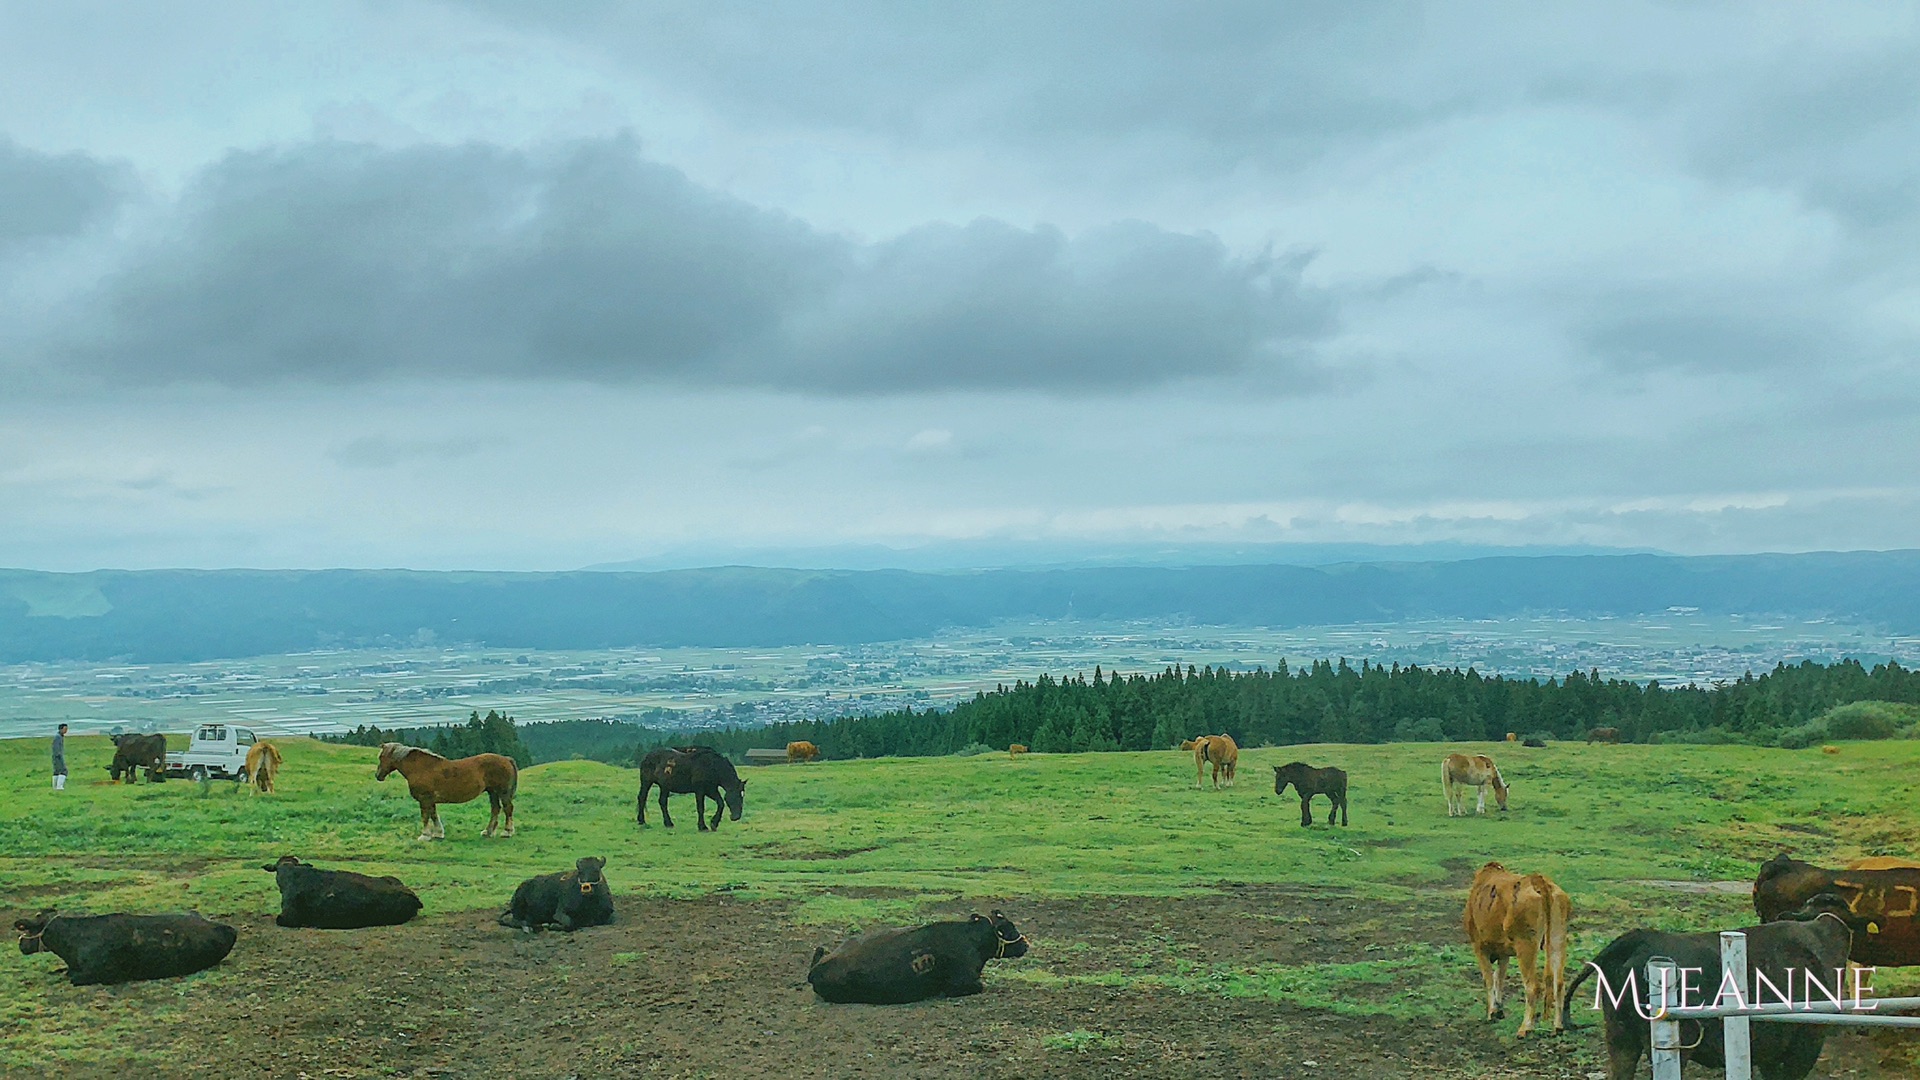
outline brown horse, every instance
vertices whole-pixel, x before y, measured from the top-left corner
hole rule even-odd
[[[1195,756],[1196,768],[1196,788],[1204,786],[1205,768],[1211,763],[1213,784],[1216,790],[1223,786],[1233,787],[1237,765],[1238,748],[1235,742],[1228,734],[1202,736],[1181,743],[1181,750],[1192,750]]]
[[[1617,727],[1597,727],[1589,730],[1587,740],[1589,745],[1598,742],[1616,744],[1620,741],[1620,733]]]
[[[1492,759],[1485,755],[1468,756],[1456,753],[1447,756],[1443,763],[1443,787],[1448,807],[1449,817],[1467,815],[1465,787],[1474,787],[1478,789],[1477,813],[1484,813],[1488,785],[1494,789],[1498,810],[1503,813],[1507,811],[1508,787]]]
[[[1029,748],[1027,745],[1014,743],[1009,746],[1009,753],[1010,759],[1016,759],[1019,755],[1029,753]]]
[[[446,837],[437,809],[440,803],[463,803],[475,799],[483,791],[490,797],[491,818],[483,836],[494,836],[503,808],[506,816],[503,837],[514,835],[513,801],[517,786],[517,767],[512,759],[491,752],[451,761],[428,750],[387,742],[381,746],[376,781],[381,781],[397,770],[407,779],[409,790],[420,806],[422,825],[419,841]]]
[[[247,776],[251,777],[257,792],[270,794],[274,792],[277,773],[282,762],[282,755],[270,741],[258,741],[248,752],[245,764]]]
[[[789,763],[801,763],[818,760],[820,756],[820,751],[816,744],[809,741],[795,741],[789,743],[786,748],[787,759]]]

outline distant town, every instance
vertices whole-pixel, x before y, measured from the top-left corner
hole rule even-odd
[[[523,723],[602,717],[676,729],[721,727],[945,705],[1018,680],[1106,671],[1156,672],[1174,664],[1248,669],[1345,657],[1352,662],[1474,668],[1484,673],[1544,679],[1595,670],[1605,677],[1705,685],[1805,659],[1920,662],[1920,640],[1847,623],[1716,616],[1676,608],[1657,618],[1538,618],[1418,621],[1273,630],[1150,623],[1031,622],[951,631],[920,639],[842,646],[633,649],[563,652],[450,647],[336,650],[179,664],[35,663],[0,666],[0,736],[36,735],[64,720],[78,731],[181,730],[209,719],[248,724],[262,733],[315,734],[370,724],[389,728],[458,722],[474,710],[499,709]]]

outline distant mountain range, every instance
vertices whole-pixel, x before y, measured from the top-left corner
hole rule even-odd
[[[1708,613],[1848,618],[1880,625],[1895,633],[1920,632],[1920,551],[1685,557],[1646,554],[1514,556],[1418,562],[952,571],[766,569],[730,567],[654,572],[501,573],[339,570],[102,571],[74,574],[0,570],[0,663],[73,659],[174,662],[341,647],[442,643],[529,649],[580,649],[628,646],[759,646],[892,640],[1017,618],[1172,619],[1219,625],[1304,626],[1434,617],[1493,618],[1527,614],[1646,615],[1680,607]]]
[[[1602,548],[1589,546],[1502,546],[1439,542],[1399,545],[1354,543],[1244,542],[1121,543],[1092,546],[1081,540],[954,540],[900,547],[877,544],[853,544],[807,547],[716,548],[710,545],[661,552],[651,556],[585,567],[597,571],[652,571],[703,568],[723,565],[854,570],[892,569],[926,571],[994,569],[1065,569],[1117,566],[1287,565],[1316,566],[1345,563],[1449,561],[1500,556],[1655,553],[1645,549]]]

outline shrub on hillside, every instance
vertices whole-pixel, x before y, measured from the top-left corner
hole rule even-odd
[[[1863,701],[1838,706],[1827,711],[1820,719],[1824,720],[1833,739],[1879,739],[1892,738],[1902,730],[1920,722],[1920,707],[1904,703],[1881,701]]]
[[[994,748],[979,742],[972,742],[954,752],[953,756],[961,756],[966,757],[979,756],[996,752]]]

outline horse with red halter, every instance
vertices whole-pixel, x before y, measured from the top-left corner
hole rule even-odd
[[[482,836],[494,836],[503,810],[506,816],[503,836],[510,837],[514,834],[513,802],[517,787],[517,766],[511,758],[490,752],[452,761],[428,750],[390,742],[381,745],[376,781],[383,781],[396,770],[407,779],[409,790],[420,806],[422,829],[419,840],[444,839],[445,831],[438,814],[438,805],[469,802],[484,792],[489,796],[491,807],[490,821]]]

